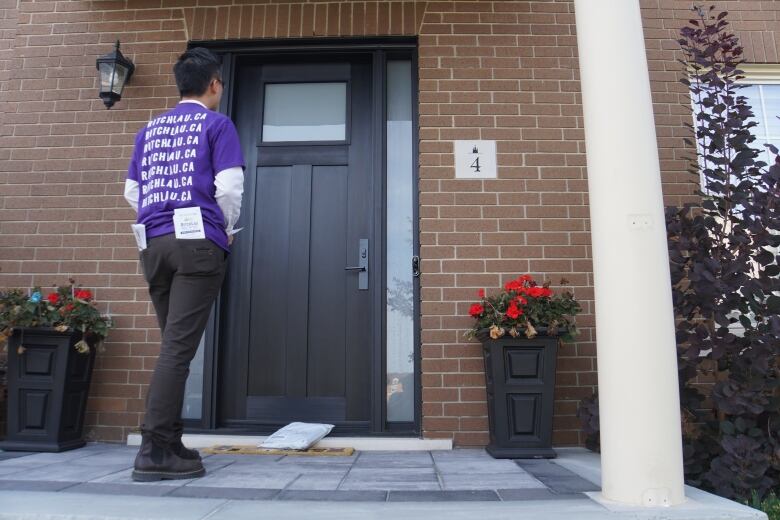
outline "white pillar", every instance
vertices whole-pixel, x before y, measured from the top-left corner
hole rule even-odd
[[[633,505],[655,506],[674,505],[685,501],[673,308],[658,153],[639,0],[575,0],[576,19],[585,129],[594,272],[601,439],[602,493],[605,499]]]

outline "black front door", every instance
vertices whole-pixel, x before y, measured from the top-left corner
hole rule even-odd
[[[244,228],[236,235],[220,306],[218,393],[218,426],[266,433],[292,421],[335,423],[337,432],[368,432],[371,428],[372,365],[375,355],[372,338],[372,294],[375,289],[374,256],[381,253],[381,240],[373,230],[375,175],[372,157],[371,60],[354,58],[325,61],[288,57],[283,61],[255,57],[235,60],[232,108],[247,162],[243,210],[240,224]]]

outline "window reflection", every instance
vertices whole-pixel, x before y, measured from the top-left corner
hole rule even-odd
[[[387,331],[387,422],[412,422],[414,417],[415,390],[414,385],[414,312],[412,267],[413,245],[413,210],[412,101],[411,62],[407,60],[394,60],[387,63],[387,277],[386,315]]]
[[[186,382],[184,399],[182,409],[182,419],[202,419],[204,359],[205,341],[205,332],[201,339],[194,357],[189,367],[190,371]]]

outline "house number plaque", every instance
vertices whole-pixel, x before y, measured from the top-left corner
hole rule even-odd
[[[491,140],[457,140],[455,143],[455,158],[456,178],[471,179],[482,179],[497,178],[496,142]]]

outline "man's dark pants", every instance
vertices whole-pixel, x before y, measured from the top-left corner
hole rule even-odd
[[[224,278],[227,256],[225,251],[207,239],[176,239],[174,233],[148,239],[148,247],[140,253],[144,276],[149,286],[149,293],[156,312],[162,336],[160,352],[148,391],[146,402],[146,416],[141,428],[142,435],[165,447],[181,438],[183,426],[181,416],[186,380],[189,373],[189,365],[196,352],[213,304]]]

